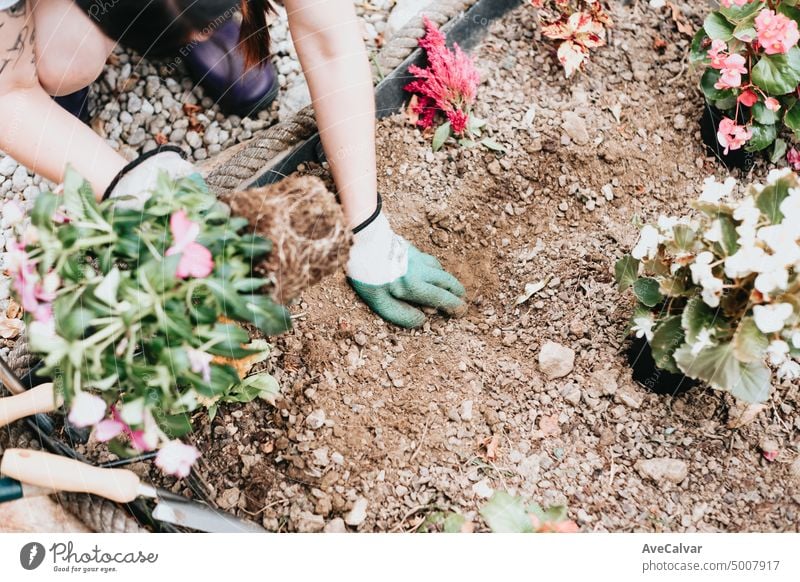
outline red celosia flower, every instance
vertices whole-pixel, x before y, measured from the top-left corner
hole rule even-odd
[[[418,125],[426,128],[434,125],[435,115],[439,110],[446,115],[456,136],[462,134],[467,128],[470,110],[475,100],[478,85],[480,81],[478,72],[472,59],[454,43],[453,52],[447,48],[444,35],[435,24],[425,17],[424,22],[426,34],[419,42],[419,46],[426,50],[429,65],[425,68],[412,65],[408,71],[417,78],[406,86],[405,90],[419,94],[420,98],[414,112],[419,114]]]

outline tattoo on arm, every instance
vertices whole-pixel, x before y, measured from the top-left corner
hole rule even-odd
[[[30,64],[35,62],[35,55],[33,49],[34,35],[35,31],[28,10],[27,1],[23,0],[15,6],[0,12],[0,75],[15,68],[23,57],[28,56]],[[24,18],[22,22],[17,19]]]

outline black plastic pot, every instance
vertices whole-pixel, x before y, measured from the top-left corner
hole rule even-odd
[[[750,170],[753,166],[755,161],[755,154],[747,151],[743,148],[738,150],[731,151],[726,155],[723,147],[719,144],[716,133],[720,123],[725,115],[719,110],[706,102],[700,122],[701,137],[709,153],[716,157],[728,168],[739,168],[746,172]],[[743,124],[747,122],[743,112],[744,108],[741,108],[737,123]]]
[[[676,395],[685,392],[695,386],[698,382],[681,374],[676,374],[660,369],[656,365],[652,355],[651,349],[645,338],[632,338],[627,353],[628,360],[632,368],[632,378],[648,390],[658,394]]]

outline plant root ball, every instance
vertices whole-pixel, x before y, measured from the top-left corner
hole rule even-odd
[[[341,208],[334,196],[318,177],[292,175],[277,183],[263,187],[221,195],[220,199],[230,207],[233,215],[246,218],[255,233],[273,241],[273,250],[266,259],[253,269],[258,275],[271,277],[275,283],[271,292],[273,299],[284,304],[297,297],[303,290],[320,282],[323,278],[336,271],[347,258],[352,239]]]

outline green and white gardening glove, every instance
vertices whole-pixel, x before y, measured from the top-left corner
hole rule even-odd
[[[354,237],[347,266],[348,281],[360,298],[374,311],[384,319],[401,327],[410,328],[419,326],[425,321],[425,314],[414,305],[432,307],[454,316],[466,314],[467,306],[463,299],[466,290],[456,278],[444,270],[437,259],[420,251],[406,240],[393,232],[389,223],[381,209],[380,195],[376,210],[371,217],[353,230]]]
[[[127,209],[141,209],[150,197],[150,193],[156,188],[159,175],[163,171],[173,180],[191,175],[198,172],[192,164],[186,160],[182,151],[174,146],[162,146],[140,156],[125,166],[118,174],[106,190],[102,199],[115,198],[125,198],[117,203],[117,207]]]

